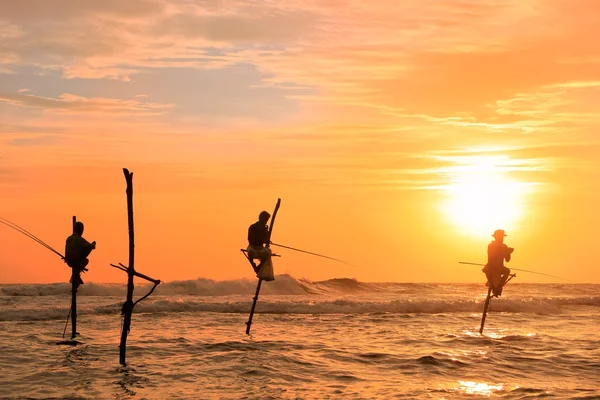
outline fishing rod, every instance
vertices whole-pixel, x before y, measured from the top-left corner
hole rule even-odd
[[[564,280],[569,282],[574,283],[574,282],[568,279],[548,274],[527,270],[514,268],[510,268],[511,271],[517,271],[524,272],[541,275],[551,277],[558,279]],[[485,264],[468,262],[459,262],[459,264],[473,265],[478,266],[485,266]]]
[[[68,325],[69,319],[71,315],[71,309],[70,307],[69,311],[66,321],[65,326],[64,328],[62,337],[64,338],[65,337],[66,329]]]
[[[14,223],[0,216],[0,223],[1,223],[21,233],[40,244],[64,259],[64,256],[46,243],[36,236],[30,232]]]
[[[33,240],[46,248],[56,254],[64,260],[64,256],[49,245],[25,229],[10,221],[0,216],[0,223],[1,223],[19,232]]]
[[[4,218],[0,217],[0,223],[1,223],[14,229],[35,241],[44,246],[48,248],[49,246],[34,235],[30,233],[30,232],[19,226]]]
[[[300,249],[271,242],[271,245],[296,251],[316,256],[336,261],[350,266],[358,268],[357,266],[342,260],[335,258],[316,253]]]

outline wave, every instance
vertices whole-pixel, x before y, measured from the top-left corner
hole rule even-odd
[[[297,279],[289,275],[277,275],[275,281],[263,284],[256,313],[289,314],[381,314],[399,314],[481,312],[485,288],[480,284],[367,283],[347,278],[339,278],[315,282],[305,279]],[[256,287],[256,279],[244,279],[221,281],[206,279],[169,282],[159,285],[153,295],[136,307],[136,313],[197,312],[232,313],[248,313]],[[511,288],[510,296],[492,300],[491,310],[495,312],[554,314],[569,311],[569,308],[586,306],[600,307],[599,285],[518,284]],[[0,285],[0,320],[40,320],[63,319],[68,310],[71,285],[67,283],[25,284]],[[81,298],[77,309],[83,314],[118,314],[126,294],[126,284],[99,284],[89,282],[80,287],[78,294]],[[146,293],[150,286],[146,284],[137,284],[135,294],[136,298]]]
[[[349,278],[338,278],[314,282],[304,278],[298,279],[288,274],[276,275],[276,280],[262,285],[261,294],[270,295],[334,295],[357,294],[389,294],[427,296],[441,293],[470,295],[474,293],[484,293],[485,289],[481,284],[449,283],[442,284],[434,283],[368,283]],[[159,285],[155,291],[157,295],[170,296],[174,295],[217,296],[242,295],[253,294],[256,288],[256,279],[243,279],[220,281],[199,278],[194,280],[173,281]],[[0,284],[0,296],[53,296],[70,295],[71,285],[66,283],[36,284]],[[563,293],[569,295],[596,295],[600,285],[541,284],[510,284],[515,288],[527,288],[526,292],[532,295],[554,293]],[[125,296],[127,284],[87,282],[78,289],[78,296]],[[142,291],[152,285],[145,282],[136,282],[136,289]]]
[[[306,279],[298,279],[286,274],[276,275],[276,280],[262,286],[261,294],[294,295],[371,292],[382,292],[389,291],[389,284],[366,283],[348,278],[339,278],[322,281],[312,282]],[[198,279],[164,283],[158,286],[155,293],[159,295],[187,295],[210,296],[244,295],[255,292],[257,280],[253,279],[243,279],[224,281],[217,281],[209,279]],[[51,284],[22,284],[0,285],[0,296],[46,296],[69,295],[72,286],[68,283],[53,283]],[[78,296],[123,296],[126,292],[126,284],[108,284],[86,283],[78,289]],[[412,290],[418,290],[421,284],[401,284]],[[145,283],[136,285],[141,290],[149,285]]]
[[[349,298],[323,298],[291,297],[287,300],[283,297],[272,298],[265,296],[257,303],[256,314],[363,314],[375,319],[398,315],[470,313],[481,313],[482,301],[469,299],[455,300],[431,299],[432,300],[402,298],[390,300],[368,300],[363,297],[357,299]],[[224,298],[199,297],[191,296],[154,296],[136,306],[135,314],[194,313],[248,313],[252,302],[251,296],[241,300],[239,296]],[[529,299],[494,300],[490,308],[491,312],[542,314],[559,314],[572,311],[579,307],[600,307],[600,296],[591,297]],[[0,321],[16,321],[64,319],[68,309],[68,301],[60,305],[23,304],[18,307],[0,305]],[[123,300],[106,302],[99,304],[95,301],[81,303],[77,306],[79,314],[105,315],[119,315]]]

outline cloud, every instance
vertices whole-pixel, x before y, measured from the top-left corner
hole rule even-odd
[[[11,98],[12,105],[31,106],[36,100],[36,105],[46,98],[45,108],[57,107],[62,108],[92,104],[72,101],[66,102],[61,97],[66,93],[77,94],[78,97],[93,100],[104,99],[102,105],[107,113],[111,112],[106,103],[111,98],[118,105],[138,111],[156,111],[162,106],[165,116],[172,122],[179,120],[197,120],[197,124],[207,125],[209,119],[232,122],[252,118],[256,120],[273,121],[281,120],[297,111],[297,101],[291,96],[309,92],[309,89],[290,85],[283,87],[263,84],[264,75],[251,64],[237,64],[226,68],[209,70],[190,68],[151,68],[131,75],[129,81],[94,79],[65,79],[59,71],[41,71],[35,68],[22,68],[17,76],[2,85],[4,94],[35,94],[36,99],[29,97]],[[26,84],[30,93],[18,93]]]
[[[424,152],[419,156],[432,161],[429,171],[446,177],[447,183],[458,176],[472,174],[498,174],[524,184],[538,185],[542,183],[554,185],[575,185],[577,180],[565,180],[564,177],[573,174],[595,173],[600,163],[594,158],[600,148],[600,140],[576,142],[564,141],[558,142],[551,142],[536,144],[529,144],[456,148],[445,150],[437,150]]]
[[[104,113],[119,114],[126,113],[159,114],[164,112],[172,105],[141,102],[136,100],[123,100],[103,98],[86,98],[77,96],[70,94],[63,94],[56,98],[51,98],[43,97],[27,94],[0,94],[0,102],[4,102],[15,105],[26,107],[40,108],[52,112],[67,112],[74,113],[78,112],[87,113]]]
[[[346,2],[323,2],[292,0],[284,3],[269,1],[258,4],[249,1],[185,2],[134,1],[126,2],[61,1],[62,7],[30,0],[8,4],[5,17],[13,28],[21,31],[20,35],[6,41],[5,48],[20,65],[62,66],[65,76],[129,79],[130,75],[147,68],[162,67],[223,68],[238,63],[253,64],[267,75],[264,81],[273,84],[285,82],[322,88],[324,101],[343,103],[346,98],[365,106],[402,108],[409,112],[448,114],[482,109],[487,103],[542,84],[552,84],[584,74],[591,79],[598,78],[595,66],[575,64],[571,60],[598,54],[598,45],[584,38],[594,37],[596,20],[585,11],[598,6],[588,2],[582,7],[573,7],[562,1],[549,3],[533,0],[476,1],[472,0],[381,2],[377,4],[365,4],[357,0]],[[33,7],[31,18],[52,18],[52,24],[32,24],[23,19]],[[51,13],[63,8],[67,11],[60,17]],[[551,25],[560,35],[548,29]]]
[[[52,21],[56,22],[61,20],[73,18],[87,18],[100,15],[137,18],[141,18],[158,13],[162,10],[162,5],[160,1],[144,0],[133,0],[124,2],[117,0],[105,0],[100,2],[93,0],[55,0],[51,3],[43,0],[23,0],[16,2],[9,0],[0,0],[0,7],[2,10],[2,18],[12,20],[20,23],[29,22],[39,23],[41,20]]]
[[[314,30],[318,22],[316,16],[306,12],[299,10],[294,12],[274,14],[267,13],[249,14],[204,15],[181,13],[170,15],[162,20],[154,31],[155,34],[162,36],[178,36],[191,39],[198,38],[222,44],[256,44],[263,46],[278,44],[282,46],[306,36],[308,32]]]
[[[204,134],[209,129],[215,141],[223,140],[236,155],[242,147],[266,156],[276,151],[298,160],[302,168],[321,167],[350,181],[352,177],[339,171],[359,171],[380,182],[406,181],[391,171],[427,168],[407,154],[424,154],[451,146],[468,148],[476,144],[516,146],[557,142],[567,132],[573,142],[589,142],[600,117],[594,109],[598,95],[600,42],[591,40],[600,33],[598,3],[586,0],[581,2],[530,0],[420,0],[367,2],[302,0],[253,2],[248,0],[95,2],[62,0],[57,7],[28,0],[1,4],[7,10],[2,16],[0,58],[7,61],[3,70],[12,72],[10,79],[0,78],[1,101],[12,106],[7,122],[16,126],[24,108],[37,123],[63,121],[52,117],[78,114],[102,116],[107,124],[134,124],[120,117],[130,115],[155,116],[153,131]],[[17,93],[25,87],[32,92]]]
[[[26,137],[21,137],[15,138],[9,141],[9,145],[18,146],[44,146],[58,144],[60,143],[60,139],[56,136],[52,136],[42,135],[44,136]]]
[[[104,2],[62,0],[51,6],[40,0],[27,0],[23,2],[5,2],[3,17],[23,32],[18,40],[8,40],[5,45],[7,51],[18,55],[20,64],[47,62],[62,66],[74,76],[105,76],[118,77],[127,73],[126,69],[117,67],[118,62],[132,68],[149,65],[148,60],[155,58],[158,51],[172,58],[188,58],[191,50],[213,46],[223,48],[225,55],[240,56],[237,46],[246,45],[249,52],[241,55],[263,67],[275,70],[278,66],[270,58],[262,53],[275,50],[297,62],[295,55],[316,56],[315,61],[350,61],[353,55],[363,58],[361,65],[373,65],[368,58],[369,54],[375,62],[380,54],[399,61],[408,53],[418,50],[446,48],[454,43],[461,46],[469,45],[462,42],[475,40],[468,35],[475,30],[489,29],[491,19],[516,20],[523,14],[525,7],[516,7],[517,2],[496,2],[455,1],[447,3],[428,1],[385,2],[374,7],[358,1],[325,3],[312,1],[264,2],[259,4],[243,1],[197,2],[110,1]],[[51,23],[35,23],[40,19]],[[484,43],[484,38],[478,37],[478,42]]]
[[[21,124],[9,125],[11,124],[0,123],[0,133],[11,134],[21,134],[25,133],[27,134],[31,133],[36,134],[42,133],[46,134],[48,133],[57,132],[56,128],[45,125],[43,126],[35,125]]]

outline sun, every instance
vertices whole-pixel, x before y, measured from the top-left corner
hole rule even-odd
[[[509,176],[509,172],[514,171],[514,166],[509,158],[496,156],[481,156],[464,156],[457,160],[452,160],[460,164],[444,169],[445,174],[450,182],[443,187],[446,196],[442,204],[442,211],[446,216],[463,234],[479,236],[483,235],[487,236],[497,229],[511,230],[518,226],[526,214],[525,199],[531,188],[531,183],[517,181]]]

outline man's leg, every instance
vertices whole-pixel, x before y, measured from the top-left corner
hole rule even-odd
[[[257,255],[260,261],[259,265],[257,266],[256,271],[258,271],[262,266],[265,262],[269,260],[271,256],[271,253],[270,249],[263,247],[258,253],[257,251]]]
[[[86,268],[89,263],[89,259],[85,258],[82,262],[81,267],[80,266],[81,271],[87,271],[88,269]]]
[[[486,276],[488,281],[485,286],[491,287],[493,296],[497,297],[502,294],[501,293],[502,291],[500,283],[501,282],[501,278],[500,274],[496,271],[487,269],[489,270],[487,271],[486,272]]]
[[[89,261],[87,258],[83,260],[82,261],[77,269],[76,275],[77,281],[77,287],[85,283],[83,281],[81,278],[81,272],[85,270],[87,270],[86,267],[88,265]]]
[[[255,273],[257,273],[259,268],[256,264],[254,260],[258,258],[258,257],[257,253],[253,247],[249,246],[247,249],[247,257]]]
[[[499,291],[498,295],[501,295],[503,288],[510,275],[510,269],[506,267],[502,267],[501,271],[500,282],[498,286],[499,287]]]
[[[78,270],[75,274],[76,284],[76,289],[81,285],[84,283],[81,278],[80,272]]]

